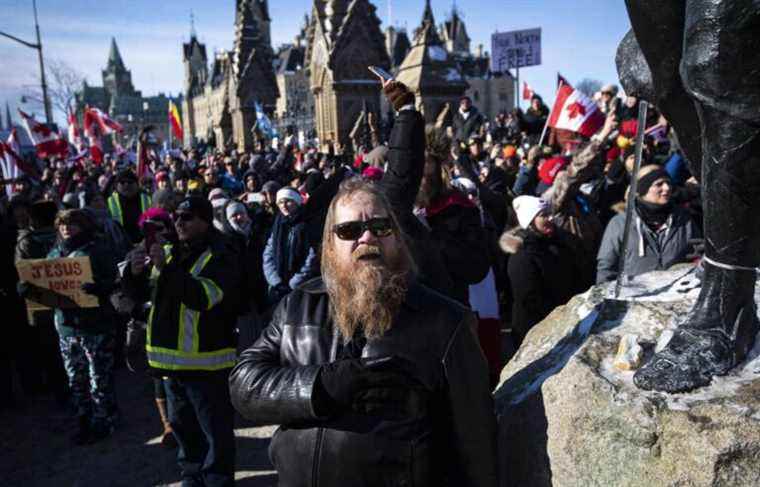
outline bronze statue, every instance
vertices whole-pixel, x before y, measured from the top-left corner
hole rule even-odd
[[[616,60],[622,84],[628,93],[654,103],[671,123],[694,175],[701,180],[704,215],[705,252],[702,286],[697,302],[685,322],[680,325],[665,349],[653,356],[633,377],[638,388],[670,392],[684,392],[709,384],[713,377],[726,374],[746,357],[760,328],[755,305],[754,292],[760,256],[760,2],[753,0],[625,0],[633,29],[620,44]]]

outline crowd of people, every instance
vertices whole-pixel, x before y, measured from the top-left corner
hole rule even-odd
[[[6,351],[0,372],[6,408],[14,396],[14,381],[27,399],[48,392],[76,414],[75,444],[89,444],[110,436],[121,423],[113,370],[123,365],[151,372],[165,446],[176,449],[185,485],[230,485],[234,475],[233,409],[261,424],[282,424],[269,452],[284,485],[299,485],[297,478],[318,474],[330,485],[359,485],[375,469],[379,477],[411,475],[414,485],[439,485],[429,467],[430,459],[447,457],[450,485],[495,485],[495,430],[490,393],[507,356],[506,343],[517,349],[532,327],[573,296],[620,274],[636,275],[693,259],[694,243],[700,236],[700,189],[664,117],[650,110],[640,171],[633,175],[638,99],[618,97],[615,86],[605,86],[597,99],[606,123],[591,139],[552,129],[542,141],[549,110],[536,95],[527,110],[513,110],[488,121],[466,96],[429,125],[415,109],[415,98],[402,83],[390,81],[382,89],[396,116],[383,131],[370,122],[371,136],[346,148],[336,144],[298,146],[290,136],[276,150],[262,142],[251,152],[210,148],[169,151],[141,174],[125,154],[109,153],[100,166],[86,159],[72,163],[58,157],[38,161],[41,177],[14,180],[2,213],[2,301],[15,346]],[[43,302],[51,291],[19,279],[13,261],[85,256],[90,259],[94,279],[80,290],[98,299],[96,308],[63,307],[26,313],[25,300]],[[626,203],[632,198],[635,210],[625,261],[621,263]],[[384,469],[360,467],[378,457],[372,450],[386,452]],[[411,441],[415,446],[414,459],[401,458]],[[627,192],[633,177],[638,181],[636,195]],[[441,452],[441,438],[456,441]],[[377,422],[366,419],[387,414],[392,418]],[[322,447],[322,459],[308,453]],[[336,472],[338,457],[346,468]]]

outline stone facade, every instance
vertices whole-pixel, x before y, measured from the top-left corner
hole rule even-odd
[[[314,109],[314,98],[312,93],[305,59],[306,49],[305,41],[309,20],[307,15],[302,31],[296,37],[293,44],[282,45],[275,60],[275,68],[277,83],[280,95],[275,113],[278,127],[281,133],[287,133],[291,131],[300,138],[307,138],[313,135],[315,114]]]
[[[307,34],[306,58],[309,69],[311,88],[314,95],[316,132],[321,141],[336,140],[350,148],[350,133],[365,103],[370,111],[379,114],[380,104],[380,83],[366,67],[373,64],[390,70],[390,62],[375,6],[367,0],[314,0],[310,24]]]
[[[491,73],[490,68],[490,57],[483,49],[483,45],[478,45],[474,53],[471,48],[471,42],[464,22],[454,7],[449,18],[439,28],[439,35],[447,51],[455,60],[469,86],[464,93],[472,99],[474,104],[484,116],[493,119],[499,112],[511,110],[515,105],[515,80],[510,74]]]
[[[183,44],[183,60],[185,67],[185,99],[183,110],[187,115],[183,121],[186,144],[190,145],[201,141],[214,143],[217,148],[234,148],[240,151],[252,149],[255,140],[256,104],[259,104],[270,116],[274,111],[279,93],[273,67],[274,54],[271,45],[270,20],[267,0],[236,0],[235,37],[233,49],[216,53],[209,69],[206,47],[198,41],[196,34],[192,31],[189,43]]]
[[[421,25],[416,29],[412,47],[399,67],[396,76],[399,81],[404,83],[415,94],[417,107],[424,116],[427,123],[434,122],[447,103],[455,108],[468,86],[464,78],[459,65],[454,58],[446,49],[436,30],[435,22],[429,0],[426,3]]]
[[[385,31],[385,35],[386,49],[390,59],[392,72],[395,72],[401,64],[411,48],[411,44],[405,29],[398,29],[392,26],[388,26]]]
[[[81,119],[86,106],[96,107],[107,113],[124,127],[122,142],[134,140],[141,127],[145,125],[151,125],[155,127],[154,133],[161,139],[165,140],[169,137],[168,112],[168,105],[170,100],[175,102],[179,108],[182,99],[171,98],[162,93],[156,96],[144,97],[141,92],[135,89],[131,77],[131,71],[126,68],[115,39],[112,38],[107,64],[102,71],[102,86],[91,86],[85,81],[81,89],[75,95],[77,116]],[[103,141],[108,148],[110,138]]]

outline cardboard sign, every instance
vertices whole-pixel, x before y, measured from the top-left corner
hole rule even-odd
[[[492,42],[491,71],[503,73],[509,69],[519,68],[541,64],[541,28],[534,28],[525,30],[497,33],[492,34]]]
[[[47,291],[43,293],[32,293],[27,298],[28,311],[43,310],[53,308],[91,308],[100,306],[97,297],[83,292],[80,288],[83,283],[93,283],[91,264],[89,257],[71,257],[69,258],[45,259],[28,259],[17,261],[16,266],[21,281],[26,281]]]

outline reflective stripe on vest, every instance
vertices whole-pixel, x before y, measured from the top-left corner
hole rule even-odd
[[[200,353],[195,353],[191,355],[185,354],[174,350],[156,347],[152,347],[147,353],[149,365],[156,368],[172,370],[192,370],[197,369],[212,370],[216,370],[233,367],[236,361],[236,350],[231,348],[212,352]]]
[[[114,192],[108,199],[108,210],[112,218],[124,227],[123,217],[123,213],[120,200],[118,193]],[[150,197],[144,193],[140,193],[140,199],[141,213],[143,213],[151,207],[152,202]]]
[[[148,210],[151,206],[152,205],[152,201],[151,197],[146,194],[142,193],[140,193],[141,201],[141,213],[143,213]]]
[[[112,218],[113,219],[123,226],[123,217],[121,205],[120,200],[117,193],[113,193],[108,199],[108,210]]]
[[[177,350],[160,347],[155,347],[148,343],[146,347],[148,353],[149,363],[152,367],[173,370],[194,369],[215,370],[233,366],[236,359],[236,349],[227,349],[211,352],[199,352],[199,336],[198,329],[200,317],[200,312],[187,307],[184,303],[180,303]],[[206,311],[221,302],[224,295],[222,291],[213,280],[198,276],[212,258],[211,250],[206,250],[196,261],[190,269],[190,273],[193,278],[199,281],[204,290],[207,300]],[[151,309],[148,326],[148,337],[151,336],[153,314]],[[171,246],[164,246],[165,250],[168,254],[167,263],[171,260]]]

